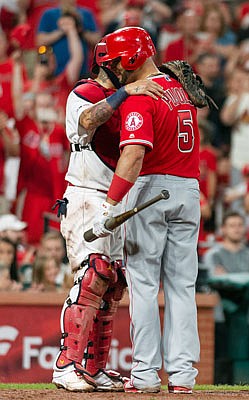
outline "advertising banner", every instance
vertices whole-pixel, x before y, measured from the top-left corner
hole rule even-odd
[[[59,322],[60,318],[61,306],[56,305],[42,306],[28,306],[24,305],[12,307],[7,306],[1,306],[0,321],[0,382],[32,383],[38,382],[51,383],[53,362],[59,350],[60,342],[60,329]],[[108,368],[117,370],[125,376],[129,376],[129,372],[131,367],[131,348],[129,334],[129,320],[128,307],[119,307],[114,324],[114,332],[109,357]]]

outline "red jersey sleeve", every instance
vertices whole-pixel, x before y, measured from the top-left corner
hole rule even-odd
[[[143,145],[149,150],[153,149],[154,134],[153,125],[153,104],[147,96],[132,96],[128,97],[121,107],[121,117],[122,121],[121,126],[121,133],[120,148],[121,148],[127,145]]]

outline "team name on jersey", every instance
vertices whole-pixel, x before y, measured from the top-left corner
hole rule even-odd
[[[172,110],[174,106],[175,107],[182,104],[191,104],[191,102],[188,98],[183,88],[179,87],[172,87],[174,88],[169,88],[165,90],[164,95],[162,98],[162,99],[167,105],[170,110]]]

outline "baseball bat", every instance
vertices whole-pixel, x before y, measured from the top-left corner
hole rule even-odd
[[[166,200],[170,197],[168,190],[162,190],[161,193],[148,201],[142,204],[135,207],[134,208],[114,217],[110,217],[105,223],[105,228],[109,230],[113,230],[122,224],[127,220],[132,217],[139,212],[157,202],[163,199]],[[99,238],[93,233],[93,229],[92,228],[90,229],[84,233],[84,238],[87,242],[91,242]]]

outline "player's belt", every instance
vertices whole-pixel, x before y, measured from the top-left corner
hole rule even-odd
[[[92,190],[97,190],[95,191],[101,192],[107,194],[107,191],[106,190],[91,188],[83,186],[77,185],[75,185],[70,182],[68,182],[68,186],[78,187]]]
[[[70,146],[71,152],[80,152],[84,150],[92,150],[90,144],[85,145],[70,143]]]

